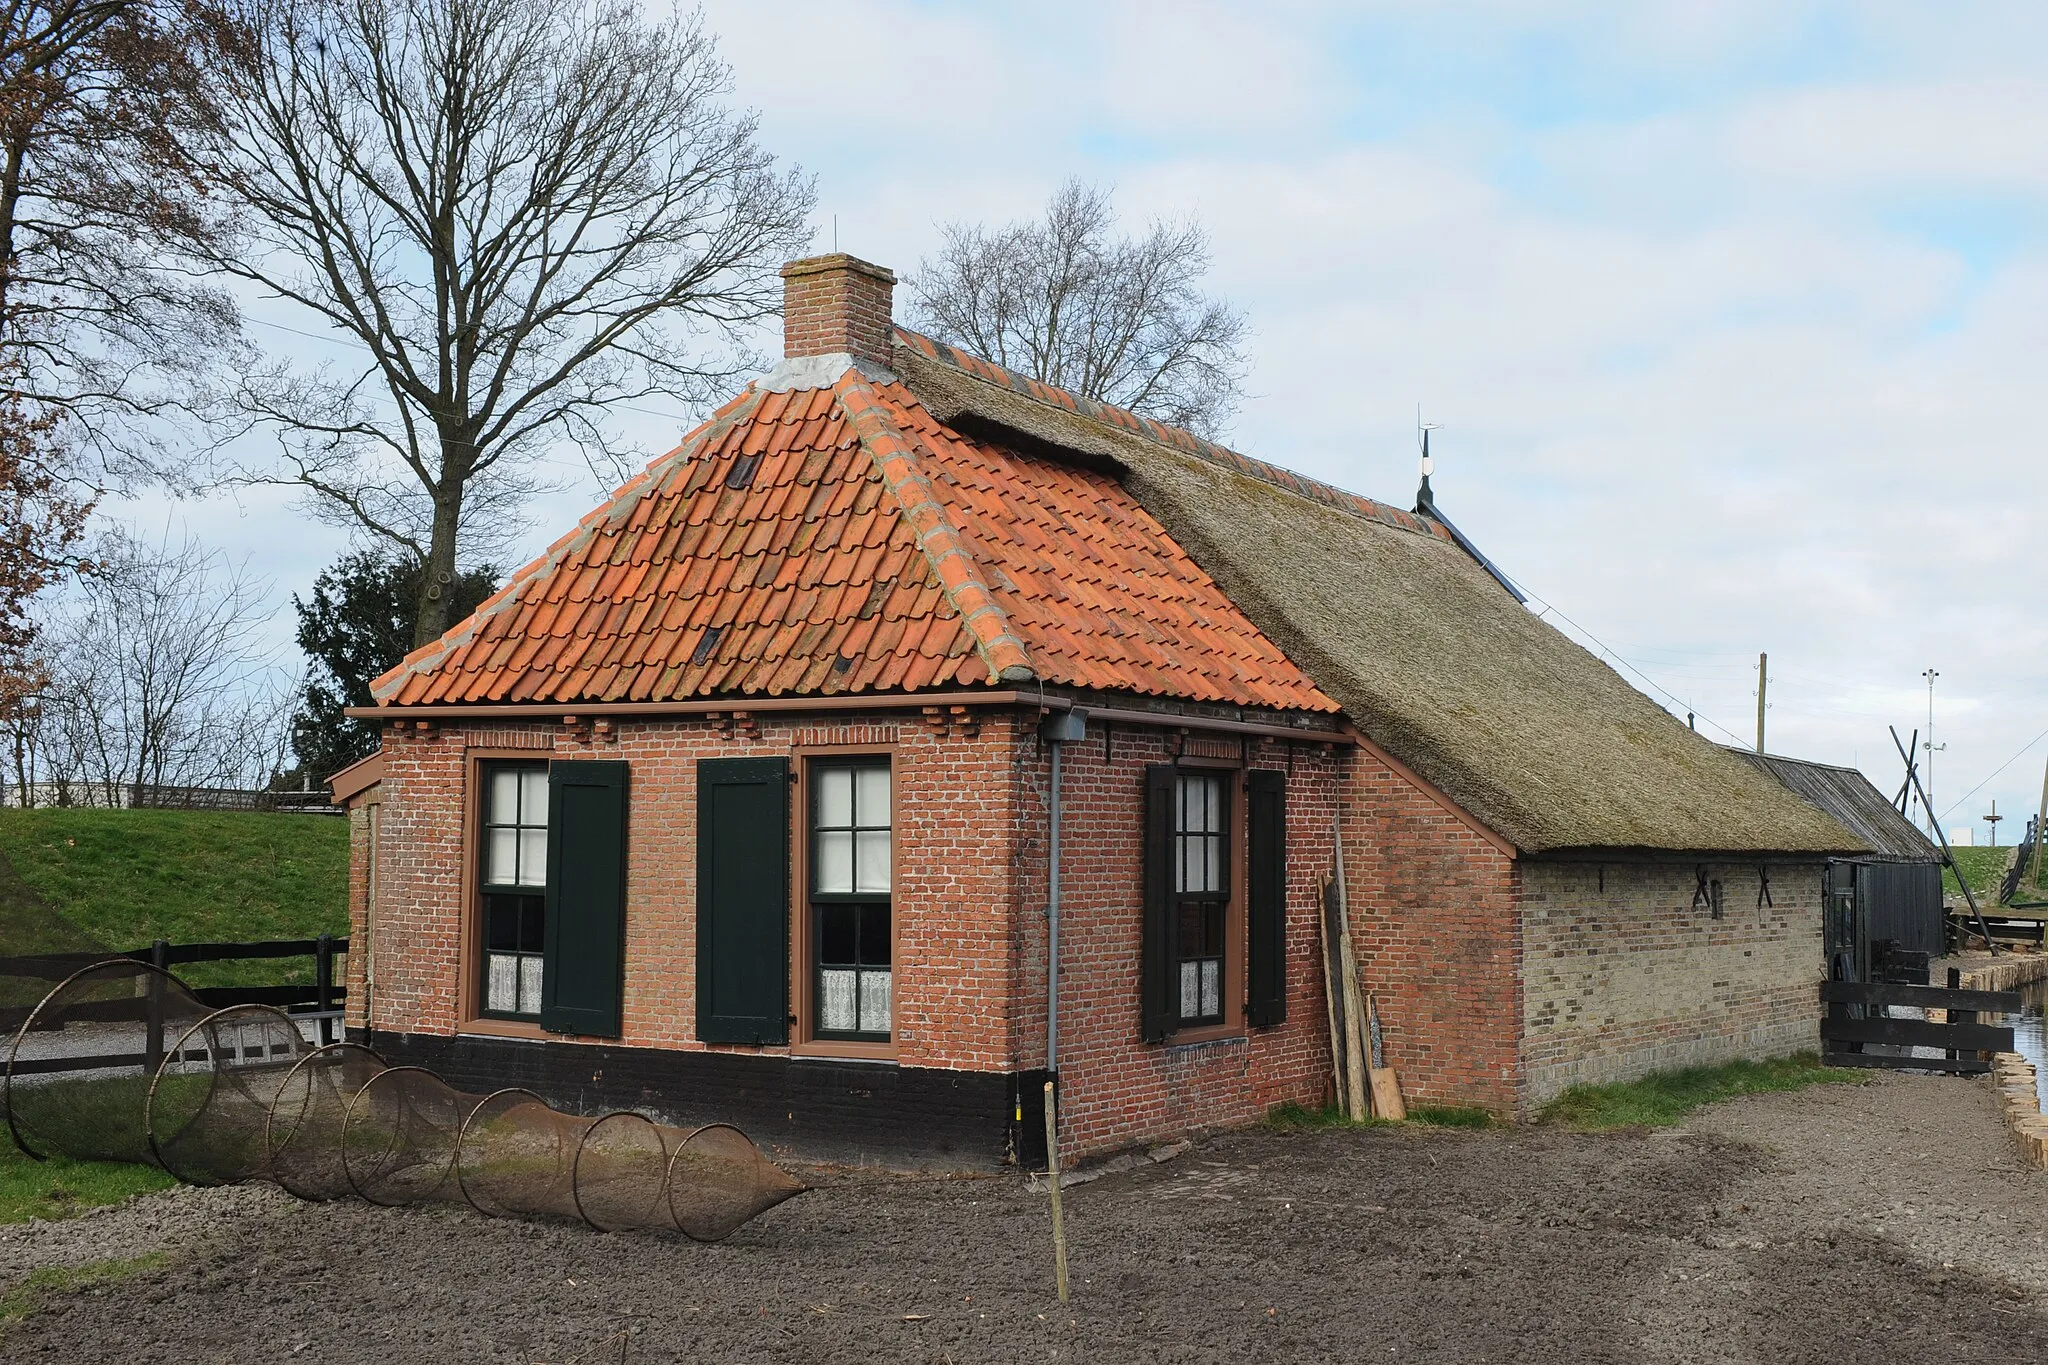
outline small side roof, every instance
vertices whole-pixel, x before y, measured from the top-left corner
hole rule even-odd
[[[329,786],[332,798],[337,805],[347,806],[356,798],[380,784],[385,772],[385,757],[381,750],[367,755],[329,777]]]
[[[1733,748],[1728,751],[1783,783],[1787,788],[1838,822],[1864,842],[1873,856],[1890,861],[1933,862],[1942,858],[1937,847],[1899,811],[1858,769]]]

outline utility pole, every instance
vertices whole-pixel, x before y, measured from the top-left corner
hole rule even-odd
[[[1761,754],[1765,751],[1765,724],[1767,677],[1767,653],[1760,652],[1758,665],[1759,679],[1757,694],[1756,740],[1756,751]]]
[[[1935,680],[1940,676],[1937,670],[1930,668],[1922,672],[1928,687],[1928,720],[1927,737],[1924,743],[1927,759],[1925,767],[1925,781],[1922,795],[1931,835],[1935,829],[1938,819],[1932,797],[1934,789],[1934,754],[1939,751],[1934,742],[1934,696]]]
[[[2032,877],[2036,887],[2042,887],[2043,847],[2048,844],[2048,764],[2044,764],[2044,775],[2040,808],[2035,823],[2035,839],[2033,855]]]
[[[2004,818],[1997,813],[1995,797],[1991,804],[1991,813],[1982,817],[1990,826],[1990,844],[1993,849],[1997,847],[1997,841],[1996,824]]]

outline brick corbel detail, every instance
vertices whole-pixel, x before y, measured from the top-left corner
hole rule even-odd
[[[938,737],[944,737],[950,733],[970,738],[978,736],[981,724],[980,716],[971,707],[964,705],[953,705],[949,707],[928,705],[921,708],[924,724]]]
[[[727,740],[738,738],[759,739],[762,734],[758,717],[745,710],[736,710],[729,712],[706,712],[706,720],[718,725],[721,737]]]

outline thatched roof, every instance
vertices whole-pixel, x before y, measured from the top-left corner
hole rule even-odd
[[[1693,732],[1636,690],[1606,665],[1521,606],[1434,522],[1294,475],[1158,424],[1038,386],[921,337],[899,333],[895,370],[936,418],[957,429],[1116,470],[1144,507],[1365,734],[1526,853],[1609,850],[1818,854],[1861,850],[1854,836],[1778,782]]]
[[[1858,837],[1879,861],[1937,862],[1942,856],[1938,848],[1895,807],[1858,769],[1733,748],[1728,751],[1755,767],[1768,773]]]

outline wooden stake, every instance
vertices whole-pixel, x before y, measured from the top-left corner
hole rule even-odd
[[[1344,1059],[1345,1050],[1341,1000],[1342,978],[1341,968],[1336,957],[1331,921],[1334,910],[1334,873],[1324,879],[1318,918],[1319,941],[1326,988],[1326,1011],[1331,1052],[1334,1104],[1340,1112],[1349,1112]]]
[[[1398,1121],[1406,1119],[1405,1101],[1400,1093],[1397,1074],[1393,1067],[1385,1066],[1380,1023],[1374,998],[1369,993],[1366,997],[1366,1009],[1371,1051],[1368,1074],[1374,1110],[1378,1117]]]
[[[1047,1143],[1048,1171],[1058,1296],[1063,1304],[1069,1300],[1069,1281],[1060,1184],[1061,1171],[1058,1144],[1054,1082],[1047,1080],[1044,1089],[1044,1115]]]
[[[1336,902],[1336,921],[1344,1007],[1345,1049],[1345,1066],[1348,1094],[1347,1116],[1355,1122],[1368,1117],[1367,1062],[1362,1026],[1360,998],[1354,952],[1349,930],[1340,824],[1337,833],[1335,872]]]

